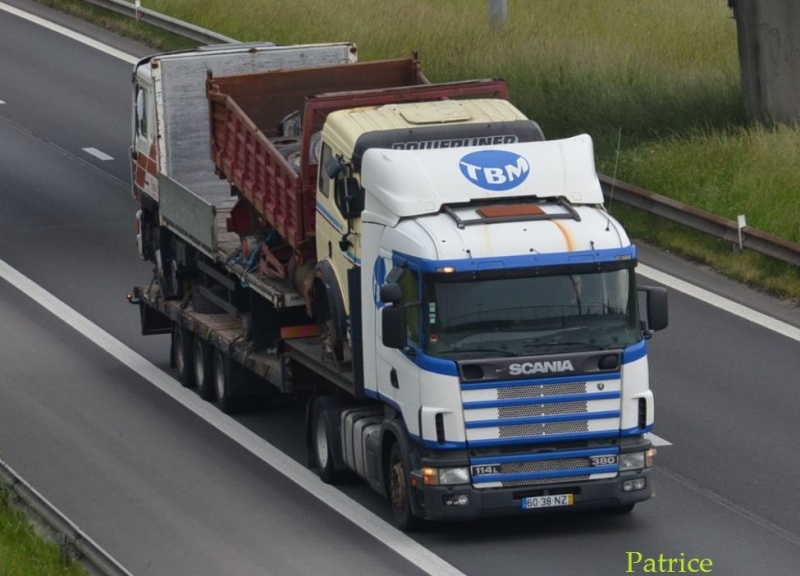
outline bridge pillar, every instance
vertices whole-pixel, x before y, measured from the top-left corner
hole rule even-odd
[[[744,114],[750,121],[779,122],[800,121],[800,2],[796,0],[728,0],[734,9],[737,26]]]

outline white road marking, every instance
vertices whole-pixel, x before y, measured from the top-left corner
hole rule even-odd
[[[91,155],[94,156],[102,161],[106,161],[113,160],[113,157],[93,147],[86,147],[82,149],[82,150]]]
[[[2,105],[6,104],[6,102],[2,100],[0,100],[0,105]]]
[[[800,342],[800,329],[791,325],[759,312],[709,291],[639,263],[637,267],[637,272],[668,287],[688,295],[705,303],[718,308],[796,341]]]
[[[392,526],[332,486],[322,483],[317,475],[282,452],[265,440],[234,420],[226,416],[211,404],[199,398],[197,394],[182,387],[176,380],[22,274],[0,259],[0,277],[19,290],[74,329],[202,419],[275,469],[385,545],[431,576],[466,576],[462,572],[432,552]]]
[[[16,16],[63,35],[112,56],[127,62],[134,64],[140,60],[136,57],[102,43],[89,37],[16,8],[2,2],[0,2],[0,9]]]

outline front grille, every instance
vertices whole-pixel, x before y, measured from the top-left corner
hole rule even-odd
[[[504,426],[501,425],[499,429],[499,437],[505,439],[510,438],[529,437],[533,437],[579,433],[588,431],[588,421],[583,420],[579,421],[557,422],[550,423]]]
[[[587,413],[589,404],[585,401],[569,402],[546,404],[539,404],[505,407],[499,407],[498,414],[500,419],[508,419],[528,417],[547,416],[567,414]]]
[[[549,478],[534,480],[504,481],[501,483],[502,487],[514,487],[535,486],[551,484],[584,481],[589,480],[589,475],[575,475],[577,476],[572,476],[556,478]]]
[[[571,383],[527,385],[523,386],[503,387],[497,389],[497,398],[500,400],[533,398],[586,393],[586,382],[575,382]]]

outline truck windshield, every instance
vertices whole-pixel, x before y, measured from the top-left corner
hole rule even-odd
[[[423,336],[426,353],[443,358],[470,358],[494,356],[520,356],[618,348],[636,343],[642,337],[639,324],[635,282],[633,270],[620,269],[611,271],[530,277],[506,277],[495,279],[451,279],[444,275],[429,276],[424,287]]]

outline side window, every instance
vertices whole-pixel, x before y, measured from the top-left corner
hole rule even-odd
[[[149,139],[148,120],[148,107],[149,109],[148,95],[147,91],[141,86],[137,86],[136,101],[136,120],[135,118],[136,133],[137,137]]]
[[[420,297],[419,277],[417,271],[406,270],[399,282],[403,297],[401,304],[406,305],[406,320],[407,324],[408,338],[418,346],[420,343],[420,322],[421,306],[419,305]]]
[[[321,147],[318,169],[318,189],[326,198],[329,197],[330,191],[330,179],[325,168],[329,159],[332,157],[332,151],[329,145],[324,142]]]

